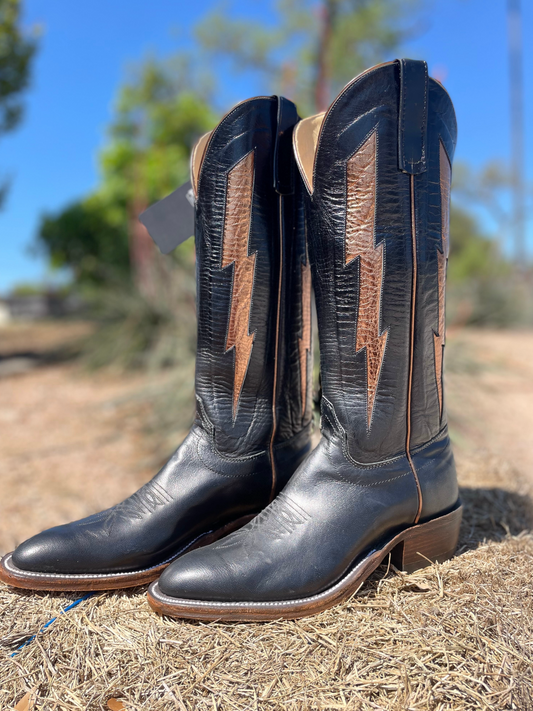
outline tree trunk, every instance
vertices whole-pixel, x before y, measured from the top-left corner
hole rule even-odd
[[[154,245],[150,236],[143,224],[138,220],[138,215],[145,210],[147,206],[145,201],[136,198],[130,206],[129,229],[129,243],[131,266],[135,285],[139,292],[148,299],[152,299],[155,295],[155,284],[154,263],[155,259]]]

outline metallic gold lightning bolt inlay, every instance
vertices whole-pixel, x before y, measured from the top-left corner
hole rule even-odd
[[[299,351],[301,394],[301,415],[304,416],[306,412],[306,408],[308,392],[308,361],[311,350],[311,272],[308,258],[305,263],[301,261],[301,287],[302,309],[302,330],[299,339]]]
[[[234,358],[233,420],[236,418],[238,406],[252,351],[255,333],[249,334],[249,325],[256,258],[256,254],[248,255],[248,246],[251,217],[254,175],[254,154],[252,150],[228,172],[222,259],[222,270],[234,263],[231,305],[226,341],[226,352],[234,348]]]
[[[376,247],[374,243],[374,232],[376,197],[377,133],[375,130],[365,142],[347,162],[347,209],[345,243],[345,264],[349,263],[359,257],[359,299],[356,340],[356,354],[365,348],[366,354],[367,392],[367,421],[370,428],[376,394],[388,336],[388,330],[380,335],[381,298],[384,258],[384,245],[380,244]]]
[[[442,248],[437,248],[438,268],[438,307],[439,311],[438,326],[438,331],[434,331],[434,345],[435,367],[440,416],[442,417],[443,405],[443,353],[445,342],[445,289],[447,262],[449,251],[449,215],[451,172],[451,165],[442,142],[440,142],[439,164],[440,170],[441,216],[441,230]]]

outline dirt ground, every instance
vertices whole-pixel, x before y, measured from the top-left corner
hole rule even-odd
[[[87,515],[117,502],[134,491],[151,475],[146,463],[149,456],[142,433],[144,410],[124,412],[123,401],[142,387],[142,378],[104,374],[89,374],[74,364],[40,361],[41,357],[84,332],[80,325],[41,324],[36,327],[17,327],[0,332],[0,352],[3,356],[0,366],[13,360],[20,364],[21,371],[0,378],[0,463],[1,481],[0,552],[5,553],[27,537],[44,528]]]
[[[406,580],[393,572],[375,577],[352,602],[307,622],[260,625],[198,625],[160,620],[147,609],[142,590],[90,599],[84,611],[69,613],[13,660],[8,655],[24,636],[36,631],[71,600],[68,596],[20,594],[0,585],[0,708],[10,708],[30,691],[36,698],[24,709],[109,709],[108,698],[120,695],[126,709],[328,709],[332,708],[533,709],[533,649],[529,643],[533,614],[530,574],[533,540],[529,535],[533,470],[533,332],[462,331],[448,334],[446,396],[465,509],[465,522],[457,558]],[[138,394],[147,388],[146,376],[85,372],[75,362],[60,362],[46,355],[85,332],[85,324],[41,324],[0,329],[0,552],[5,553],[26,537],[46,527],[86,515],[120,501],[152,476],[165,455],[145,430],[150,408]],[[89,629],[101,640],[97,651],[94,640],[82,641]],[[344,660],[349,648],[353,664]]]
[[[533,332],[465,330],[448,334],[446,392],[451,432],[457,451],[469,453],[482,450],[499,457],[533,482]]]

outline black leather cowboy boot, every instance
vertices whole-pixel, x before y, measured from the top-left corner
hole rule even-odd
[[[154,579],[170,561],[188,550],[214,540],[250,520],[263,509],[282,488],[310,448],[311,397],[310,324],[310,270],[306,256],[302,196],[295,191],[295,169],[291,141],[293,128],[298,119],[294,104],[278,97],[259,97],[242,103],[229,112],[215,129],[197,143],[192,160],[192,180],[196,195],[196,229],[198,338],[196,376],[197,417],[189,435],[160,472],[130,498],[112,508],[79,521],[49,529],[23,543],[2,561],[0,577],[7,583],[24,588],[72,590],[110,589],[137,585]]]
[[[447,432],[443,398],[444,296],[448,238],[451,163],[456,139],[456,123],[451,100],[441,85],[428,77],[426,63],[404,60],[383,64],[364,73],[347,85],[326,113],[300,122],[294,133],[295,154],[307,191],[308,236],[319,323],[322,383],[322,439],[312,454],[306,459],[278,497],[253,522],[219,542],[189,554],[172,564],[149,589],[149,603],[158,611],[174,616],[207,619],[257,620],[298,617],[321,611],[352,594],[390,552],[394,565],[408,571],[449,558],[455,551],[461,515],[455,468]]]

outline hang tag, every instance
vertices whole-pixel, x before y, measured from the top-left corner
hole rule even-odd
[[[194,195],[191,182],[187,181],[174,192],[148,208],[138,217],[162,253],[168,254],[194,234]]]

